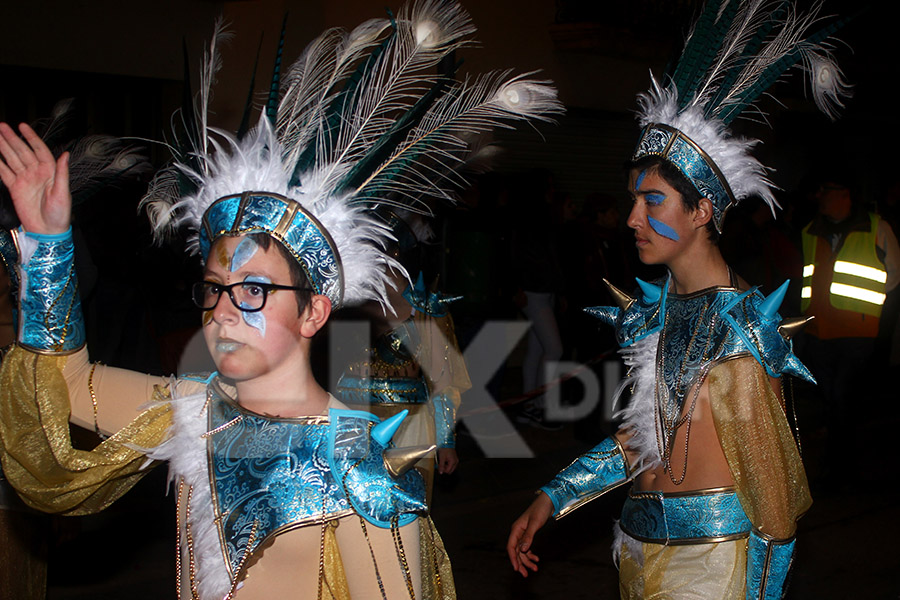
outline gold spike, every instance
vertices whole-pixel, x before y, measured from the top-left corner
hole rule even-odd
[[[631,297],[611,284],[607,279],[603,278],[603,282],[605,283],[617,305],[624,311],[628,310],[628,309],[635,300],[635,299]]]
[[[431,454],[436,448],[435,444],[428,446],[415,446],[400,448],[393,448],[385,450],[383,456],[383,461],[386,468],[393,477],[400,477],[411,469],[415,463]]]
[[[785,340],[789,340],[803,329],[815,316],[806,316],[804,317],[787,318],[782,320],[782,322],[778,327],[778,331]]]

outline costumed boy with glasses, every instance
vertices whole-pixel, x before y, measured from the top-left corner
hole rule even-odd
[[[372,19],[349,33],[331,29],[318,38],[277,81],[257,127],[232,135],[208,128],[208,101],[218,62],[218,34],[207,53],[197,105],[183,109],[189,147],[177,149],[176,163],[156,177],[146,200],[158,234],[180,225],[193,232],[189,244],[204,260],[204,276],[192,293],[203,314],[203,332],[217,372],[166,379],[89,364],[73,268],[66,153],[56,159],[28,126],[19,127],[24,139],[0,123],[0,175],[12,194],[22,226],[17,235],[21,288],[19,341],[3,362],[0,407],[3,472],[30,506],[49,512],[83,514],[101,510],[127,490],[153,461],[168,461],[177,492],[177,591],[183,598],[446,598],[455,596],[448,560],[427,515],[423,480],[390,441],[404,414],[384,422],[368,412],[348,410],[314,380],[310,366],[310,341],[342,304],[386,299],[387,272],[402,268],[382,251],[389,229],[370,212],[381,203],[446,193],[447,180],[431,178],[436,162],[451,161],[465,146],[461,138],[501,123],[544,118],[560,110],[553,88],[544,83],[500,73],[458,83],[435,76],[434,67],[443,57],[466,44],[475,28],[459,5],[428,1],[411,4],[389,19]],[[68,437],[68,420],[112,436],[91,452],[73,450]]]
[[[743,282],[725,262],[716,244],[727,209],[748,196],[759,196],[774,209],[776,205],[764,166],[748,153],[756,141],[733,137],[727,125],[789,67],[801,60],[810,77],[818,106],[831,115],[845,87],[825,45],[836,24],[815,31],[816,13],[802,14],[786,2],[725,2],[708,1],[694,27],[671,78],[641,96],[639,118],[643,130],[628,169],[628,190],[634,202],[627,223],[634,231],[639,257],[644,263],[666,265],[669,275],[655,282],[640,281],[634,298],[610,286],[619,306],[591,308],[587,311],[615,328],[629,374],[623,385],[632,391],[619,431],[573,462],[544,487],[527,510],[514,524],[506,547],[514,569],[524,576],[538,567],[533,549],[534,534],[551,517],[559,518],[615,487],[633,482],[616,529],[613,553],[619,567],[620,594],[624,598],[781,598],[794,555],[796,523],[812,504],[804,468],[786,413],[781,381],[786,374],[812,381],[812,376],[793,354],[789,339],[799,321],[783,320],[778,313],[788,282],[767,296]]]

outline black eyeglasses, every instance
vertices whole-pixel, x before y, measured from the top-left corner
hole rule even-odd
[[[268,294],[276,290],[288,290],[314,292],[314,289],[258,282],[239,282],[228,285],[207,281],[202,281],[192,284],[192,299],[196,306],[204,310],[211,310],[217,305],[222,293],[227,293],[233,305],[243,312],[258,312],[264,308]]]

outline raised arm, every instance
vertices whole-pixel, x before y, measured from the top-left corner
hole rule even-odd
[[[71,206],[66,153],[58,161],[31,128],[22,124],[23,141],[7,124],[0,124],[0,178],[9,189],[23,228],[17,233],[20,280],[18,345],[4,358],[0,376],[0,456],[4,473],[28,505],[40,510],[65,514],[85,514],[99,511],[127,491],[143,474],[148,461],[139,448],[153,448],[165,439],[171,423],[168,390],[160,379],[106,367],[93,367],[87,362],[70,224]],[[69,435],[69,421],[113,436],[91,451],[73,449]],[[153,397],[162,401],[141,412],[137,408]]]

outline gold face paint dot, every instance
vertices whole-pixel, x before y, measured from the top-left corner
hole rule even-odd
[[[203,317],[202,320],[203,326],[205,326],[209,324],[212,320],[213,316],[213,312],[212,310],[208,310],[203,313]]]

